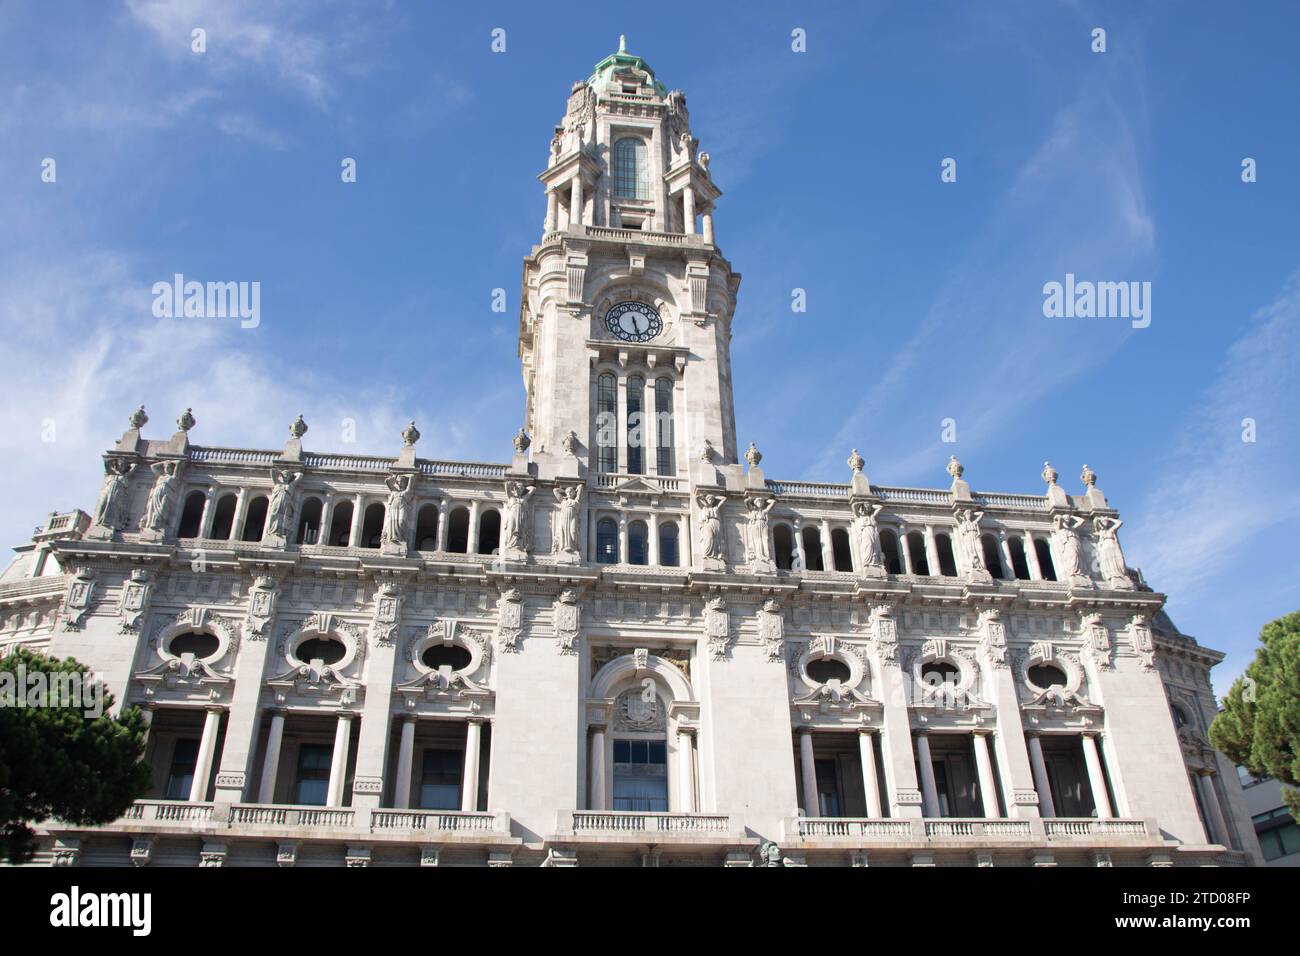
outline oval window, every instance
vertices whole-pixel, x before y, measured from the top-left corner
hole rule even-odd
[[[851,670],[844,662],[831,658],[822,658],[808,661],[806,668],[809,678],[819,683],[824,684],[835,678],[843,684],[849,681],[851,677]]]
[[[310,638],[300,643],[294,651],[294,656],[300,661],[307,663],[316,660],[320,660],[327,665],[331,665],[342,659],[346,653],[346,647],[341,641],[331,638]]]
[[[427,648],[420,657],[423,664],[433,670],[437,670],[444,666],[448,667],[453,671],[458,671],[468,667],[472,659],[470,652],[463,647],[456,645],[435,644]]]
[[[200,632],[191,632],[174,636],[168,643],[168,651],[177,657],[181,657],[187,654],[192,654],[194,658],[200,660],[208,658],[217,652],[220,646],[218,638],[211,634]]]

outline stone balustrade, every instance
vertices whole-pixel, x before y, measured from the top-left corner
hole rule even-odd
[[[1129,845],[1160,845],[1164,842],[1154,821],[1135,819],[1060,818],[1045,819],[925,818],[897,819],[856,818],[812,818],[799,816],[785,820],[783,833],[787,842],[831,847],[870,846],[960,847],[964,845],[979,846],[992,843],[1109,847]]]

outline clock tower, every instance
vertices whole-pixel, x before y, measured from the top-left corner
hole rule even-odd
[[[707,454],[715,466],[737,463],[730,359],[731,325],[740,278],[717,248],[713,206],[721,193],[710,178],[709,157],[692,134],[684,93],[667,90],[643,58],[628,53],[621,37],[618,51],[597,63],[590,77],[573,85],[562,122],[555,127],[546,168],[540,175],[547,199],[543,235],[524,263],[518,348],[527,396],[525,423],[540,477],[609,475],[606,484],[617,485],[623,477],[688,478],[692,462]]]

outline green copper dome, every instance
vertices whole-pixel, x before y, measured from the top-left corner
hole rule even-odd
[[[654,71],[644,59],[627,53],[625,36],[620,36],[619,51],[606,57],[596,64],[593,73],[588,79],[587,84],[599,92],[622,83],[622,77],[637,73],[642,73],[657,95],[664,96],[667,91],[665,86],[655,79]]]

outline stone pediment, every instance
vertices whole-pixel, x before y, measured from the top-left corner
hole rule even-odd
[[[634,494],[657,495],[663,494],[663,489],[658,482],[653,479],[640,476],[634,476],[616,486],[613,491],[618,494]]]

